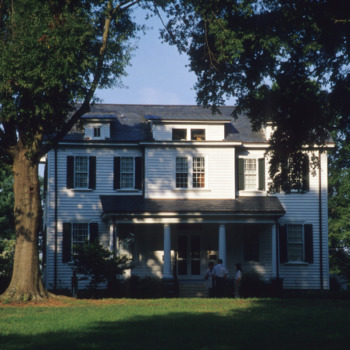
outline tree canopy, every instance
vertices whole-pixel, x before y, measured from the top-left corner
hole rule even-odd
[[[169,11],[169,19],[163,34],[164,39],[189,55],[191,69],[197,76],[197,99],[199,103],[214,108],[223,103],[225,95],[237,98],[237,106],[234,111],[235,116],[246,112],[255,130],[270,122],[276,128],[270,141],[271,166],[270,174],[275,180],[271,190],[277,190],[287,183],[294,183],[302,178],[302,162],[295,161],[302,158],[302,146],[324,145],[329,138],[329,130],[337,127],[348,128],[350,78],[349,73],[350,31],[350,3],[340,0],[209,0],[204,2],[199,0],[175,0]],[[293,159],[286,168],[283,164],[286,159]]]
[[[38,264],[38,234],[41,222],[40,183],[38,177],[38,166],[40,158],[60,141],[82,115],[88,112],[96,89],[110,86],[119,82],[129,61],[132,48],[130,41],[142,27],[133,21],[131,8],[137,6],[155,5],[159,1],[137,0],[69,0],[65,1],[53,0],[1,0],[0,5],[0,160],[12,166],[14,197],[14,217],[16,236],[16,246],[12,279],[9,287],[2,297],[6,299],[33,299],[48,296],[41,282]]]

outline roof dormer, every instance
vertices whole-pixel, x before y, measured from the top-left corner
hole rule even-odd
[[[92,117],[83,117],[84,131],[84,138],[87,140],[106,140],[110,139],[110,125],[112,120],[115,119],[113,116],[94,116]]]

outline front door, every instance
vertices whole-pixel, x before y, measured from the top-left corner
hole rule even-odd
[[[197,277],[201,275],[201,270],[200,247],[200,235],[179,235],[177,242],[178,246],[177,263],[177,273],[180,278],[186,278]]]

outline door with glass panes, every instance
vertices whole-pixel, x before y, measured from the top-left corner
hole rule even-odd
[[[188,234],[186,235],[179,235],[177,238],[177,270],[178,278],[182,279],[197,278],[201,276],[201,263],[200,236],[195,234]]]

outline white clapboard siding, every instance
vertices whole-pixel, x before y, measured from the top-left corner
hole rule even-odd
[[[191,148],[184,148],[154,147],[147,150],[145,154],[146,160],[146,190],[145,195],[149,198],[177,198],[230,199],[234,198],[235,194],[235,156],[233,148],[223,148],[217,149],[208,147],[195,149]],[[191,186],[191,176],[189,176],[189,185],[188,189],[177,189],[175,181],[176,161],[176,157],[189,157],[189,173],[191,173],[192,158],[198,156],[205,158],[206,174],[206,187],[202,189],[193,189]]]

